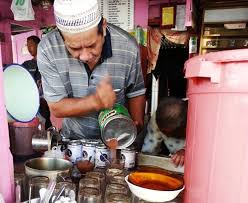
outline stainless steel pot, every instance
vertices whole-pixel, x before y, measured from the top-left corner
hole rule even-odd
[[[25,165],[25,171],[26,175],[30,177],[37,176],[46,176],[50,178],[51,178],[57,175],[66,176],[68,176],[72,167],[72,163],[69,161],[62,159],[50,158],[44,157],[40,157],[42,158],[37,158],[31,159],[25,162],[24,167]]]
[[[50,150],[51,143],[51,139],[49,139],[48,140],[47,135],[41,134],[35,134],[32,138],[32,147],[34,151],[43,151],[43,152],[48,150],[49,148]]]
[[[33,135],[32,140],[32,147],[34,151],[43,151],[51,150],[53,144],[57,145],[58,143],[61,139],[60,134],[57,130],[56,127],[52,126],[45,131],[38,134]]]

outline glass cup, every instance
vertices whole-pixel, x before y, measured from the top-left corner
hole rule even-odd
[[[106,202],[109,203],[131,203],[131,198],[128,196],[124,194],[118,193],[111,193],[107,195],[106,198]]]
[[[45,176],[34,176],[36,177],[32,177],[29,182],[29,199],[38,198],[40,198],[40,193],[39,193],[41,188],[47,188],[49,183],[49,178]]]
[[[79,189],[78,197],[78,201],[76,202],[81,203],[102,203],[102,198],[100,197],[102,197],[99,190],[95,188],[86,187]]]
[[[107,168],[105,173],[106,175],[106,179],[107,183],[110,183],[110,181],[113,177],[118,175],[122,175],[124,174],[124,170],[122,169],[117,168],[113,168],[109,167],[111,168]]]
[[[89,177],[97,179],[100,183],[100,191],[105,191],[106,182],[104,181],[106,180],[105,175],[103,172],[97,171],[90,171],[92,172],[87,172],[85,176],[85,177]]]
[[[69,198],[72,202],[72,200],[76,200],[76,185],[73,183],[68,181],[64,181],[62,182],[58,182],[56,185],[54,193],[57,197],[58,193],[60,196],[56,198],[61,198],[61,197],[65,198]]]
[[[95,188],[99,190],[99,191],[101,190],[101,186],[99,181],[100,180],[95,178],[89,177],[86,177],[82,178],[79,182],[79,190],[86,187]]]
[[[109,184],[106,186],[105,195],[105,202],[109,202],[107,201],[107,197],[108,195],[114,193],[112,194],[118,193],[123,194],[127,196],[128,194],[128,190],[126,186],[119,184]]]
[[[15,194],[19,196],[17,198],[21,200],[19,201],[23,201],[26,200],[28,191],[27,190],[26,183],[27,185],[26,178],[26,177],[24,173],[15,173],[14,175],[14,179],[16,190],[17,191],[19,187],[19,194]]]
[[[125,181],[125,176],[122,174],[118,175],[117,175],[110,177],[109,182],[110,183],[112,184],[113,183],[121,184],[127,187],[127,183]]]

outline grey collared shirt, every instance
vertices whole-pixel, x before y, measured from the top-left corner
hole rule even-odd
[[[64,98],[73,97],[77,98],[87,96],[94,93],[99,82],[103,79],[105,75],[110,75],[112,79],[112,83],[113,89],[118,89],[122,90],[117,95],[117,103],[126,104],[127,99],[146,94],[145,90],[143,77],[141,67],[139,48],[135,39],[128,34],[128,33],[113,25],[108,24],[107,29],[109,33],[108,46],[104,46],[103,53],[112,53],[102,57],[102,63],[99,63],[89,75],[87,72],[84,63],[79,60],[73,58],[66,49],[64,42],[58,30],[55,30],[47,34],[41,41],[38,48],[38,65],[42,78],[42,82],[45,99],[49,102],[57,102]],[[66,135],[72,138],[100,138],[100,132],[98,122],[98,111],[85,116],[81,117],[76,117],[64,118],[63,125],[63,129]],[[110,48],[113,52],[108,52]]]

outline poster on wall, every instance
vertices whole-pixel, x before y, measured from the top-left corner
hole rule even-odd
[[[132,30],[134,27],[134,0],[98,0],[100,5],[100,9],[103,16],[104,17],[106,18],[108,22],[120,27],[125,30]]]

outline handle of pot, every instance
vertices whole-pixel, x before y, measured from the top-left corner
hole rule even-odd
[[[221,75],[221,63],[210,61],[206,61],[199,59],[195,60],[190,60],[185,63],[185,78],[196,78],[200,77],[209,78],[212,83],[220,83]]]

